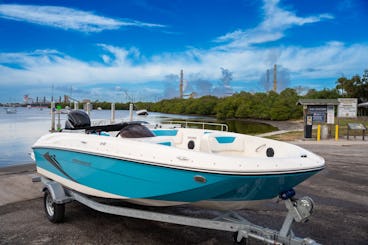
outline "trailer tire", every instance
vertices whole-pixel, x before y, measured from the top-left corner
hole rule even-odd
[[[65,204],[57,204],[54,202],[50,192],[48,191],[50,190],[45,190],[44,193],[44,199],[43,197],[44,203],[44,207],[46,215],[49,221],[50,221],[53,223],[59,223],[63,221],[65,213]]]

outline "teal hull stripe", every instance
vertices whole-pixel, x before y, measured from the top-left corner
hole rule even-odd
[[[92,188],[102,191],[131,198],[140,198],[171,201],[186,202],[193,202],[203,200],[237,201],[250,200],[257,200],[273,198],[281,192],[288,190],[319,171],[314,171],[301,173],[249,176],[208,173],[170,168],[139,163],[125,160],[121,160],[81,153],[62,150],[42,149],[38,148],[34,149],[37,166],[62,177]],[[59,163],[58,169],[43,156],[48,155]],[[200,176],[207,181],[197,182],[195,176]]]

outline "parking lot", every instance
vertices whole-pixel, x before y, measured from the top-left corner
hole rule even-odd
[[[67,205],[65,222],[61,224],[51,224],[44,215],[42,198],[39,192],[40,185],[31,183],[31,175],[34,167],[29,166],[20,170],[14,169],[0,171],[0,179],[1,189],[5,188],[6,192],[0,190],[0,198],[14,194],[13,201],[3,202],[0,207],[0,244],[167,244],[232,244],[232,237],[231,233],[136,219],[116,216],[102,213],[95,211],[75,202]],[[352,143],[327,144],[312,142],[299,142],[302,146],[324,157],[328,166],[325,170],[309,179],[296,188],[297,196],[301,197],[307,195],[313,198],[315,205],[314,213],[308,223],[296,224],[293,227],[295,234],[301,237],[309,237],[322,244],[367,244],[368,236],[368,144]],[[242,210],[238,212],[256,224],[275,229],[279,229],[286,214],[284,205],[273,200],[267,200],[257,207]],[[208,217],[222,214],[218,211],[183,206],[168,209],[168,212],[197,217]],[[30,184],[18,185],[3,187],[17,181]],[[251,239],[249,244],[259,244]]]

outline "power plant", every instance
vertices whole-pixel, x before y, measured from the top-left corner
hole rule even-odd
[[[184,83],[183,85],[184,81],[184,74],[182,69],[181,68],[180,74],[180,78],[179,93],[180,93],[179,96],[180,99],[183,99],[183,89]]]
[[[189,77],[190,81],[184,79],[184,73],[183,69],[180,70],[179,79],[179,94],[178,98],[182,99],[189,98],[195,98],[199,96],[208,95],[212,95],[216,96],[221,97],[231,96],[234,92],[230,84],[233,79],[232,74],[228,69],[221,68],[221,75],[220,82],[217,86],[208,80],[201,78],[201,75],[196,74]],[[174,76],[173,80],[174,78],[177,82],[178,76]]]
[[[276,92],[277,92],[277,66],[278,65],[274,64],[274,68],[273,77],[274,81],[273,79],[273,91]]]
[[[278,65],[274,64],[273,71],[273,86],[272,91],[277,92],[277,66]],[[266,77],[264,81],[265,81],[265,88],[268,92],[269,91],[271,90],[270,85],[271,87],[270,78],[270,69],[267,69],[266,72]]]

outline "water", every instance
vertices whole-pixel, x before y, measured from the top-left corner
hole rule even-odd
[[[31,163],[32,161],[29,154],[31,151],[31,147],[38,138],[43,135],[48,133],[51,126],[51,119],[50,110],[46,108],[42,110],[35,108],[27,109],[29,108],[18,107],[16,114],[7,114],[3,108],[0,108],[0,134],[1,138],[0,145],[0,167],[20,164]],[[200,121],[214,121],[214,118],[193,116],[165,114],[150,112],[149,117],[134,117],[134,120],[140,120],[147,121],[151,123],[159,123],[165,120],[177,120]],[[264,129],[264,124],[235,121],[228,122],[231,131],[250,134],[259,133],[263,133],[265,130],[272,131],[276,129],[272,128]],[[108,110],[93,110],[90,116],[93,121],[104,120],[109,120],[111,117],[111,112]],[[121,110],[116,111],[116,122],[128,121],[129,117],[129,111]],[[62,128],[65,123],[66,118],[66,114],[61,114],[60,116]]]
[[[270,132],[278,130],[279,129],[271,125],[264,123],[258,123],[250,121],[230,120],[225,122],[229,127],[229,131],[245,134],[261,134]]]

